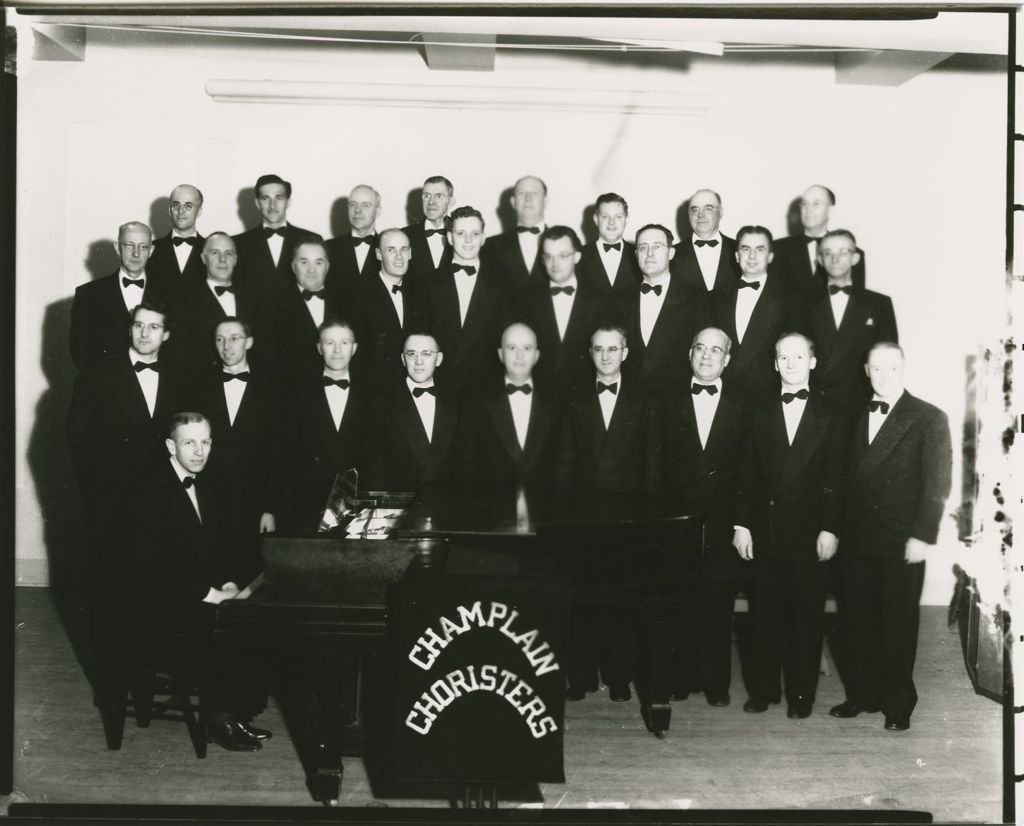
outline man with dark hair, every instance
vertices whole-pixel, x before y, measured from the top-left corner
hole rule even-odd
[[[186,285],[201,281],[204,275],[204,268],[200,256],[204,239],[196,230],[196,223],[203,207],[203,195],[197,187],[189,184],[181,184],[173,189],[168,200],[168,214],[172,223],[171,233],[154,241],[148,268],[151,274],[164,280],[169,286]]]
[[[720,195],[711,189],[698,189],[688,200],[688,217],[692,233],[691,237],[680,241],[676,246],[676,254],[671,265],[672,271],[678,274],[685,285],[691,288],[708,292],[721,287],[730,285],[738,276],[738,269],[735,257],[736,245],[734,240],[723,235],[719,228],[724,211]]]
[[[490,374],[497,375],[500,365],[491,356],[498,346],[507,300],[508,288],[499,275],[497,266],[480,254],[485,242],[485,224],[482,214],[471,205],[455,208],[450,217],[448,235],[452,251],[451,263],[439,271],[436,277],[427,281],[429,317],[440,348],[445,354],[443,365],[439,366],[437,377],[442,384],[450,384],[458,390],[477,384]]]
[[[598,230],[599,239],[594,243],[584,246],[578,270],[582,281],[599,294],[610,294],[615,300],[615,306],[621,313],[627,307],[640,277],[634,245],[624,240],[623,236],[628,223],[628,204],[622,196],[610,191],[599,196],[595,205],[594,222]]]
[[[540,254],[539,237],[546,228],[545,213],[548,198],[546,182],[535,176],[524,176],[515,183],[510,202],[516,214],[517,224],[516,229],[489,238],[485,254],[499,270],[501,280],[511,289],[518,289],[543,280],[544,269]]]
[[[822,185],[812,185],[803,192],[800,201],[800,213],[803,230],[801,234],[779,239],[776,245],[776,261],[775,268],[788,283],[789,289],[804,294],[822,292],[825,280],[819,257],[818,243],[827,232],[831,209],[836,203],[836,197],[832,190]],[[854,263],[851,274],[852,282],[857,289],[865,289],[865,253],[858,249],[858,261]]]
[[[861,259],[853,233],[841,229],[828,232],[818,241],[818,258],[827,276],[827,289],[811,299],[808,308],[809,329],[817,345],[817,367],[813,384],[823,392],[852,409],[858,408],[869,395],[870,387],[862,370],[867,351],[878,341],[898,341],[897,326],[891,299],[883,294],[856,287],[853,278],[853,269]]]
[[[262,219],[261,224],[233,237],[237,245],[238,263],[236,281],[259,294],[271,294],[275,288],[288,285],[292,281],[291,264],[297,238],[311,236],[320,237],[313,232],[291,225],[287,220],[287,212],[290,206],[292,191],[291,183],[274,174],[265,174],[258,178],[255,185],[255,203]]]
[[[427,279],[435,276],[451,263],[451,246],[447,239],[449,210],[455,205],[454,186],[445,176],[430,176],[424,181],[421,194],[424,219],[411,224],[403,229],[410,242],[412,253],[412,261],[409,273],[410,279],[424,285]]]
[[[365,184],[359,184],[350,191],[347,202],[350,231],[348,235],[336,237],[328,240],[326,247],[334,268],[330,285],[331,290],[338,294],[350,293],[379,272],[380,262],[375,253],[379,239],[375,225],[381,206],[381,195],[375,188]]]
[[[937,541],[944,506],[951,489],[952,448],[947,414],[907,392],[903,384],[904,354],[898,344],[879,341],[868,353],[865,369],[874,395],[856,420],[846,461],[841,564],[847,609],[844,619],[851,643],[850,672],[845,702],[830,709],[832,717],[849,718],[864,712],[883,711],[886,730],[906,731],[918,697],[913,679],[925,558]]]
[[[842,466],[848,441],[848,426],[841,406],[809,388],[810,374],[815,362],[813,343],[800,333],[785,333],[775,344],[775,367],[781,381],[780,396],[766,406],[753,408],[748,418],[737,498],[734,544],[741,558],[754,567],[758,598],[754,607],[753,660],[750,697],[743,710],[760,714],[776,699],[782,672],[790,720],[810,717],[815,697],[823,642],[823,622],[829,561],[835,556],[841,532]]]

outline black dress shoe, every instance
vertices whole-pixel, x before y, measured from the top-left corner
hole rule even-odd
[[[730,697],[728,693],[721,694],[717,694],[710,692],[706,692],[705,695],[709,705],[717,707],[724,707],[730,705]]]
[[[831,708],[829,714],[834,717],[845,719],[855,717],[862,713],[876,713],[881,710],[877,707],[871,707],[861,706],[852,701],[848,700]]]
[[[262,747],[260,741],[248,733],[243,725],[234,721],[222,721],[209,724],[207,736],[208,742],[214,742],[228,751],[245,752],[259,751]]]
[[[259,741],[263,741],[271,739],[273,735],[271,731],[254,726],[249,722],[238,722],[237,724],[245,733]]]
[[[767,701],[758,699],[750,698],[744,704],[743,711],[749,713],[761,713],[767,710],[769,704]]]
[[[898,715],[887,715],[885,718],[884,729],[890,731],[904,731],[910,728],[910,724],[909,717]]]
[[[577,701],[582,700],[585,696],[587,690],[571,686],[567,688],[565,698],[570,701]]]
[[[628,683],[624,685],[609,685],[608,688],[610,699],[615,702],[628,702],[632,697]]]
[[[790,719],[804,719],[810,716],[812,712],[812,703],[808,701],[797,701],[790,704],[787,709],[787,717]]]

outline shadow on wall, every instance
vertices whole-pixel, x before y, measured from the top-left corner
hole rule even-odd
[[[153,238],[159,238],[171,232],[172,226],[169,214],[169,207],[170,199],[166,196],[161,196],[153,201],[150,206],[149,215],[149,225],[153,232]]]
[[[255,196],[255,191],[253,187],[247,187],[240,190],[237,196],[236,201],[237,215],[243,227],[249,228],[260,224],[263,219],[256,205]]]
[[[418,187],[411,190],[407,193],[405,208],[405,221],[406,227],[424,219],[422,204],[422,195],[423,191],[422,187]]]
[[[344,196],[337,199],[332,203],[329,222],[331,238],[335,238],[348,235],[351,231],[351,225],[349,220],[348,207],[348,197]]]
[[[513,205],[514,187],[508,187],[499,194],[498,202],[495,209],[501,228],[499,232],[503,233],[508,232],[514,232],[517,227],[517,217]]]
[[[801,235],[804,230],[801,219],[801,197],[796,197],[790,203],[787,209],[786,218],[787,236],[793,236]]]
[[[692,228],[689,218],[689,211],[690,199],[688,198],[680,204],[676,211],[675,222],[676,242],[689,241],[692,235]]]
[[[584,208],[581,219],[581,237],[583,245],[595,244],[599,239],[599,235],[595,221],[596,208],[592,203]]]
[[[86,259],[82,262],[89,275],[90,280],[96,280],[117,271],[121,265],[115,242],[107,239],[90,242]],[[68,332],[64,331],[65,343],[66,343]],[[46,340],[44,336],[44,360]],[[64,353],[68,350],[65,346]]]

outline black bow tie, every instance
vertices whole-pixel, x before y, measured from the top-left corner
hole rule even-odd
[[[350,381],[347,379],[334,379],[326,375],[322,376],[322,383],[325,388],[333,385],[343,389],[348,389],[350,386]]]
[[[652,285],[646,282],[641,284],[640,289],[641,294],[646,294],[653,291],[656,295],[660,296],[663,289],[663,285]]]
[[[617,391],[618,383],[613,383],[607,384],[598,382],[597,387],[597,393],[599,397],[602,392],[608,391],[613,395],[617,395]]]
[[[235,293],[235,289],[233,285],[224,285],[222,286],[215,286],[214,290],[217,296],[222,296],[226,292]]]
[[[713,248],[717,246],[719,242],[717,239],[711,240],[696,239],[693,244],[698,247],[703,247],[707,246]]]
[[[175,247],[181,246],[182,244],[186,244],[190,246],[190,247],[194,247],[196,243],[196,236],[190,237],[173,237],[172,242]]]
[[[821,239],[817,237],[805,236],[805,242],[808,244],[813,244],[817,245]]]
[[[137,287],[140,289],[144,289],[145,285],[145,278],[131,279],[127,277],[122,277],[122,283],[125,288],[132,286]]]
[[[554,286],[550,288],[550,292],[552,296],[560,294],[565,294],[571,296],[575,293],[575,287],[571,286]]]
[[[195,484],[195,477],[187,475],[182,479],[182,485],[186,490],[193,487]]]
[[[805,388],[793,393],[781,393],[781,399],[783,403],[787,404],[791,402],[795,399],[806,400],[809,396],[809,390]]]
[[[311,291],[307,289],[302,289],[301,294],[305,301],[309,301],[314,297],[320,298],[321,300],[325,300],[326,292],[326,288],[322,288],[316,291]]]
[[[393,284],[391,287],[392,294],[395,294],[403,292],[403,284]]]
[[[848,295],[852,295],[853,291],[852,286],[845,286],[829,285],[828,290],[830,295],[835,295],[840,292],[842,292]]]
[[[361,244],[365,244],[368,246],[372,246],[373,242],[373,237],[368,235],[361,237],[352,237],[353,245],[354,247],[358,247]]]
[[[506,393],[510,396],[517,392],[521,392],[525,395],[530,395],[532,392],[532,386],[528,384],[517,385],[508,383],[506,385]]]
[[[476,266],[468,265],[464,265],[455,263],[452,265],[453,273],[461,270],[465,271],[467,275],[472,276],[476,274],[477,270]]]
[[[436,389],[434,385],[427,387],[416,387],[412,389],[412,394],[414,398],[418,398],[425,394],[429,394],[436,397]]]
[[[881,400],[871,400],[869,403],[869,408],[871,412],[881,411],[882,415],[886,415],[889,411],[890,407],[889,403]]]
[[[281,236],[283,239],[285,236],[285,232],[283,227],[279,228],[275,228],[263,227],[263,233],[265,238],[268,239],[275,235]]]
[[[425,229],[424,234],[428,238],[436,234],[445,234],[445,229],[431,228],[429,229]]]
[[[761,281],[748,281],[741,278],[738,283],[737,289],[750,288],[756,291],[760,289],[761,285]]]
[[[148,363],[139,361],[134,364],[134,372],[140,373],[146,370],[151,370],[158,373],[159,371],[159,362]]]
[[[529,233],[537,236],[540,232],[540,228],[536,226],[529,227],[520,226],[516,228],[518,233]]]
[[[222,372],[222,381],[226,383],[236,379],[247,383],[249,379],[249,371],[241,371],[243,372],[236,373]]]
[[[614,243],[607,243],[601,242],[605,252],[607,252],[613,249],[617,251],[621,251],[622,247],[622,241]]]
[[[696,396],[705,391],[710,396],[715,396],[718,392],[718,387],[715,385],[707,385],[695,382],[691,386],[691,391],[692,395]]]

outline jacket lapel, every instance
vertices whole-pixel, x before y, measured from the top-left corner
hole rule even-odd
[[[498,393],[484,399],[485,408],[492,421],[495,430],[503,447],[509,456],[517,463],[520,459],[522,452],[517,439],[509,402],[504,394]]]
[[[855,478],[860,478],[869,474],[886,458],[913,423],[913,397],[905,391],[903,395],[886,416],[882,425],[872,442],[868,445],[855,470]],[[864,420],[865,424],[864,441],[868,440],[866,430],[869,416],[865,413]]]
[[[425,466],[428,461],[431,443],[426,432],[409,390],[404,384],[398,392],[399,399],[396,409],[396,419],[401,430],[421,466]],[[437,423],[437,408],[440,404],[435,404],[435,430]]]
[[[813,454],[826,434],[830,418],[822,414],[819,399],[812,395],[807,402],[793,442],[786,455],[778,482],[779,487],[783,489],[794,485],[804,469],[809,459]],[[785,424],[783,419],[783,433],[785,430]]]

